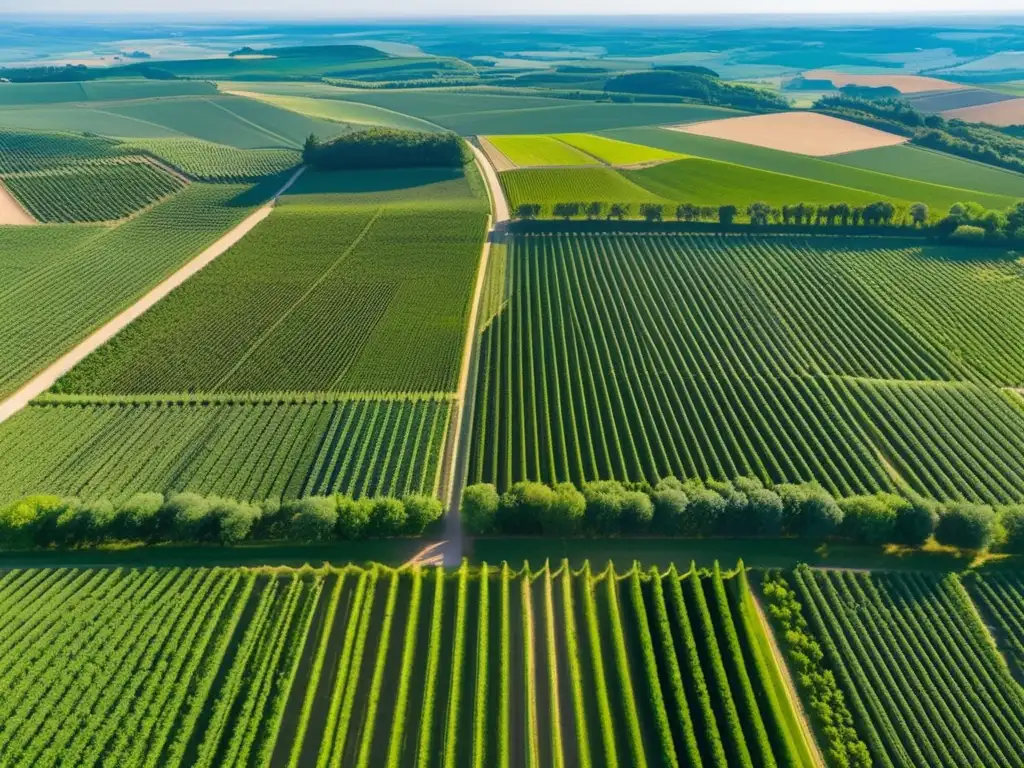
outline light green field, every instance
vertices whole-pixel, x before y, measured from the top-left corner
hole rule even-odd
[[[744,166],[699,158],[688,158],[643,169],[621,171],[624,176],[661,197],[674,201],[716,206],[731,203],[742,209],[757,201],[763,201],[775,206],[802,202],[820,204],[847,202],[851,205],[867,205],[880,199],[877,194],[798,177],[764,171]],[[895,202],[907,202],[892,198],[884,197]]]
[[[631,165],[671,161],[681,159],[681,154],[648,146],[622,141],[599,135],[575,133],[577,134],[558,134],[555,138],[588,154],[609,165]]]
[[[488,137],[489,141],[512,162],[519,167],[567,166],[596,165],[596,158],[560,141],[558,137],[533,135],[498,135]]]
[[[1020,197],[1006,192],[1007,174],[994,168],[990,174],[979,166],[976,174],[969,177],[972,184],[986,187],[982,190],[935,184],[922,180],[881,173],[831,161],[659,128],[633,128],[606,132],[611,137],[714,160],[718,160],[846,187],[871,194],[877,199],[885,198],[925,202],[941,212],[956,202],[974,200],[990,208],[1006,208]],[[935,163],[952,168],[948,175],[949,183],[959,183],[960,175],[955,171],[961,161],[935,153]],[[947,166],[946,160],[954,161],[952,166]],[[906,172],[913,174],[912,168]]]
[[[534,203],[542,205],[548,214],[552,205],[563,202],[582,202],[627,203],[635,207],[646,202],[665,203],[669,201],[629,180],[613,169],[604,167],[590,167],[570,169],[525,169],[502,172],[499,176],[510,206],[513,210],[522,203]]]
[[[255,100],[260,101],[310,117],[358,126],[375,125],[410,130],[433,132],[440,131],[439,127],[426,121],[370,105],[330,98],[269,94],[249,90],[249,84],[236,84],[240,90],[234,91]],[[338,92],[338,88],[333,88],[334,93]]]

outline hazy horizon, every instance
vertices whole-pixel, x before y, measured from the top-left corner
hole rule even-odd
[[[584,3],[580,0],[521,0],[512,14],[506,6],[491,12],[473,0],[391,0],[373,5],[372,10],[348,9],[332,0],[297,0],[285,8],[276,0],[176,0],[173,10],[155,10],[152,0],[37,0],[28,13],[22,0],[0,0],[0,13],[26,17],[57,14],[103,17],[123,15],[161,17],[192,15],[231,17],[318,18],[365,20],[444,18],[516,18],[520,17],[621,18],[650,16],[688,18],[745,15],[756,17],[856,17],[865,16],[910,17],[916,14],[963,16],[983,16],[1008,13],[1024,14],[1020,0],[982,0],[979,4],[960,0],[903,0],[895,11],[891,0],[863,0],[854,11],[848,8],[825,9],[815,0],[787,0],[774,10],[767,13],[759,0],[720,0],[713,13],[680,9],[676,0],[643,0],[630,6],[628,13],[623,13],[621,4],[607,0],[598,0]]]

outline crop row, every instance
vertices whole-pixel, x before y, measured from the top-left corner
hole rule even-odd
[[[469,481],[494,483],[503,489],[520,479],[581,482],[601,478],[656,481],[664,476],[729,478],[747,474],[772,482],[818,480],[837,496],[904,487],[939,498],[1004,503],[1023,498],[1024,476],[1020,437],[1024,416],[1005,396],[987,384],[958,381],[978,378],[951,353],[827,265],[845,258],[832,241],[774,238],[628,235],[516,237],[508,248],[505,301],[483,331]]]
[[[117,142],[108,138],[61,133],[53,133],[0,129],[0,174],[46,170],[103,160],[120,154]]]
[[[483,215],[464,211],[406,210],[401,207],[350,207],[336,204],[311,205],[285,204],[240,243],[131,326],[57,385],[57,391],[124,394],[174,392],[304,391],[454,391],[463,338],[465,319],[483,232]]]
[[[178,177],[147,162],[97,164],[49,172],[7,176],[3,182],[37,220],[47,223],[112,221],[123,218],[181,189],[184,184]]]
[[[811,765],[789,702],[769,694],[782,678],[762,649],[763,636],[741,574],[628,571],[512,570],[502,569],[330,569],[268,573],[223,569],[13,570],[0,576],[0,655],[4,690],[13,693],[0,701],[0,755],[5,765],[194,765],[257,764],[337,766],[548,766]]]
[[[301,161],[300,152],[289,149],[242,149],[197,139],[134,139],[121,145],[123,151],[143,152],[159,159],[186,175],[195,180],[224,182],[253,180],[281,173],[298,165]]]
[[[794,575],[797,593],[853,713],[858,730],[877,766],[1024,766],[1024,694],[997,653],[956,578],[908,574],[876,574],[798,569]]]
[[[5,456],[0,498],[9,499],[31,493],[52,493],[97,498],[124,498],[136,492],[188,490],[243,499],[289,498],[340,493],[356,497],[435,492],[440,454],[451,408],[447,399],[396,399],[376,398],[306,403],[250,403],[240,404],[116,403],[30,406],[0,428],[0,454]]]
[[[983,576],[976,571],[965,578],[965,584],[972,598],[981,610],[983,615],[994,629],[1000,645],[1005,651],[1012,669],[1018,680],[1024,680],[1024,579],[1018,574],[987,574]]]
[[[142,293],[220,237],[222,233],[246,216],[261,199],[244,186],[192,184],[166,201],[117,227],[0,227],[0,262],[5,277],[0,282],[0,394],[8,393]]]

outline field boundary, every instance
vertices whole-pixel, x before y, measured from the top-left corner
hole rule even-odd
[[[35,397],[44,393],[63,375],[97,349],[105,344],[122,330],[195,274],[228,250],[269,215],[278,199],[303,173],[305,166],[300,166],[289,178],[269,201],[248,216],[216,241],[129,306],[95,330],[84,339],[21,387],[0,404],[0,424],[26,406]]]
[[[0,178],[0,225],[29,226],[41,224],[25,208],[4,183],[3,178]]]

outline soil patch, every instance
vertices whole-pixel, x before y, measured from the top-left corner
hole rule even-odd
[[[1024,98],[1017,98],[988,104],[950,110],[942,112],[943,116],[955,118],[970,122],[983,122],[998,126],[1024,125]]]
[[[802,76],[809,80],[829,80],[838,88],[848,85],[853,85],[871,87],[894,87],[902,93],[918,93],[928,91],[945,91],[961,89],[967,86],[935,78],[918,75],[894,74],[849,74],[826,69],[806,71]]]
[[[481,148],[494,168],[498,171],[515,170],[518,166],[513,162],[496,147],[484,136],[478,136],[477,139]]]
[[[841,119],[811,112],[782,112],[675,126],[671,126],[670,130],[722,139],[783,151],[818,157],[827,156],[905,143],[907,138]]]
[[[0,180],[0,225],[34,225],[38,223],[20,204],[3,184],[2,180]]]

